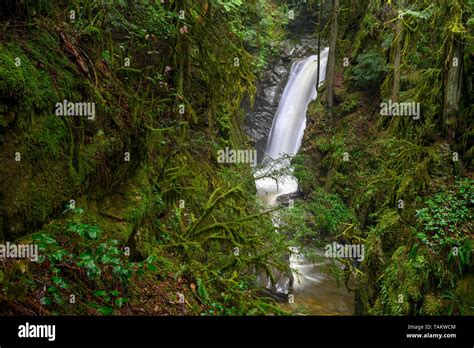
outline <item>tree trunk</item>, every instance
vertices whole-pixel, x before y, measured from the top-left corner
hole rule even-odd
[[[321,38],[321,31],[322,11],[322,0],[320,0],[319,14],[318,25],[318,44],[317,42],[318,50],[318,60],[317,73],[317,77],[316,90],[318,90],[320,82],[320,64]]]
[[[443,116],[445,132],[448,139],[452,144],[455,140],[456,124],[456,120],[459,110],[462,91],[463,52],[463,43],[460,38],[456,38],[454,34],[451,43],[446,50],[447,62],[447,68],[445,71],[444,79],[443,104]]]
[[[327,105],[330,117],[332,116],[332,110],[334,103],[334,95],[336,72],[335,66],[336,60],[336,48],[338,32],[338,20],[339,4],[339,0],[332,0],[333,7],[332,14],[332,20],[330,38],[330,42],[328,62],[328,71],[327,69],[328,76],[327,99]]]
[[[189,50],[190,43],[186,29],[189,30],[189,28],[185,27],[183,21],[179,20],[178,23],[178,30],[179,32],[177,40],[176,53],[177,51],[176,60],[178,73],[177,80],[177,92],[181,97],[185,95],[189,90],[190,63],[190,59],[189,55],[190,49]],[[177,12],[184,11],[184,15],[188,15],[189,11],[186,5],[186,0],[180,0],[176,2],[175,8]]]
[[[393,83],[392,87],[391,98],[394,102],[398,100],[398,96],[400,89],[400,78],[401,74],[400,73],[402,53],[402,49],[404,33],[404,25],[401,19],[399,19],[396,24],[395,35],[396,46],[395,50],[393,68]],[[398,0],[398,11],[402,10],[405,0]]]

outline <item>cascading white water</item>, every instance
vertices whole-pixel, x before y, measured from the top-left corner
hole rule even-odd
[[[262,202],[273,206],[278,204],[277,197],[298,191],[298,184],[292,173],[290,162],[292,157],[298,153],[306,126],[306,114],[309,103],[317,97],[316,85],[317,81],[317,56],[311,56],[305,59],[295,62],[291,69],[289,78],[274,118],[267,145],[263,168],[255,172],[257,192]],[[298,248],[292,248],[289,263],[293,273],[293,283],[291,287],[291,293],[299,300],[283,305],[287,310],[299,313],[304,313],[316,315],[350,315],[354,306],[354,298],[349,292],[340,289],[336,280],[324,273],[321,268],[327,261],[323,261],[318,264],[308,260],[300,254]],[[276,272],[272,275],[278,280],[273,286],[269,277],[263,274],[258,275],[259,283],[275,292],[288,294],[290,290],[290,279],[287,274]],[[329,49],[325,48],[321,53],[320,72],[320,84],[325,80],[327,62]],[[276,230],[278,230],[278,212],[274,212],[274,221]],[[284,175],[277,175],[281,169],[286,169]],[[269,172],[275,174],[275,178],[267,176]]]
[[[266,153],[266,167],[256,172],[256,178],[269,171],[273,161],[278,161],[278,165],[274,165],[273,170],[277,170],[283,167],[289,167],[291,157],[298,153],[306,125],[306,114],[309,103],[317,97],[316,85],[317,81],[318,55],[313,55],[305,59],[295,62],[292,66],[287,84],[285,88],[274,119],[267,144]],[[296,192],[298,188],[297,180],[291,175],[292,169],[288,168],[290,174],[281,176],[277,179],[269,178],[256,179],[257,193],[264,203],[274,205],[278,196]],[[326,70],[329,48],[325,48],[320,55],[320,84],[325,80]]]
[[[316,85],[317,81],[317,65],[318,55],[313,55],[305,59],[295,62],[291,69],[289,79],[282,96],[273,122],[268,141],[266,151],[267,155],[273,159],[277,159],[284,155],[294,156],[298,152],[301,142],[306,124],[306,114],[309,103],[317,97]],[[321,52],[320,76],[320,84],[324,80],[326,73],[326,68],[329,49],[327,48]]]

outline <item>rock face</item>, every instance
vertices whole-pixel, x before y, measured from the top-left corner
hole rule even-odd
[[[286,302],[288,299],[288,297],[292,290],[294,279],[292,272],[281,272],[276,270],[272,270],[272,274],[275,280],[275,283],[272,283],[271,278],[266,274],[262,273],[258,274],[257,279],[257,285],[260,286],[264,296],[268,296],[272,298],[278,302]],[[289,255],[287,255],[286,263],[290,264]]]
[[[280,52],[267,63],[268,67],[257,84],[257,91],[254,104],[252,108],[247,101],[244,105],[247,115],[245,127],[246,132],[254,142],[254,145],[258,152],[258,159],[262,159],[266,146],[268,136],[272,126],[274,116],[285,87],[288,78],[292,63],[298,59],[305,58],[313,54],[317,54],[317,38],[314,34],[316,31],[316,19],[317,11],[314,9],[308,9],[305,4],[299,9],[300,13],[287,27],[288,39],[284,40],[279,43]],[[329,1],[323,8],[322,20],[322,25],[325,25],[329,17],[330,11]],[[326,46],[322,43],[322,47]]]

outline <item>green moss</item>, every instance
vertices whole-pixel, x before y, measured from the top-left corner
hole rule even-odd
[[[63,84],[70,80],[72,75],[67,73],[67,60],[56,58],[61,55],[48,53],[48,50],[60,50],[56,41],[44,39],[51,37],[46,33],[37,37],[38,41],[26,43],[8,43],[0,45],[0,73],[2,77],[0,84],[0,93],[11,97],[7,104],[2,104],[2,108],[14,116],[14,124],[11,119],[2,118],[4,127],[10,127],[4,137],[2,157],[11,159],[1,168],[2,175],[5,179],[1,189],[6,203],[1,205],[10,225],[17,225],[14,234],[23,233],[29,230],[30,226],[34,226],[44,221],[69,198],[74,195],[77,183],[72,182],[68,166],[68,144],[70,140],[67,120],[57,117],[54,113],[54,104],[60,100],[60,95],[71,95]],[[21,162],[13,162],[13,155],[18,152],[21,156]],[[20,59],[21,65],[15,66],[15,57]],[[70,88],[77,88],[77,83],[73,83]],[[50,70],[54,64],[55,72]]]
[[[440,315],[442,312],[442,308],[443,308],[441,299],[434,294],[430,294],[425,297],[422,308],[421,309],[420,314],[425,315]]]
[[[386,251],[389,255],[393,253],[399,239],[400,229],[401,223],[400,216],[398,211],[394,209],[388,209],[382,213],[379,219],[377,224],[372,232],[378,239],[379,237],[382,242],[382,246],[385,253]]]
[[[25,155],[25,159],[27,159],[36,165],[41,166],[41,163],[48,159],[53,160],[63,160],[67,152],[65,148],[68,140],[68,131],[66,125],[60,118],[49,116],[41,116],[34,120],[24,132],[22,137],[18,139],[17,147],[20,152]]]
[[[474,274],[467,274],[466,276],[460,279],[457,283],[455,291],[455,296],[458,300],[457,303],[459,310],[460,314],[465,315],[474,315]]]
[[[0,94],[7,96],[11,96],[11,97],[20,92],[24,89],[25,79],[24,74],[24,70],[20,68],[15,65],[15,58],[19,56],[11,54],[3,44],[0,44],[0,75],[3,77],[0,80]],[[24,54],[20,58],[24,58]]]
[[[380,280],[381,286],[380,297],[377,298],[374,310],[377,313],[382,313],[392,315],[402,315],[415,314],[413,307],[416,308],[418,303],[423,299],[424,291],[429,283],[429,263],[424,255],[418,255],[413,258],[407,257],[407,248],[401,245],[393,254],[390,265],[386,268]]]

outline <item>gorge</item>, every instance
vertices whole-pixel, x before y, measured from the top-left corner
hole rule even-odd
[[[474,20],[471,0],[428,1],[334,0],[228,0],[104,1],[86,0],[37,1],[2,0],[0,10],[0,245],[26,245],[38,248],[38,263],[5,255],[0,258],[0,314],[61,316],[156,315],[164,316],[363,315],[383,316],[473,315],[474,302],[473,245],[473,132]],[[75,20],[65,15],[75,10]]]

